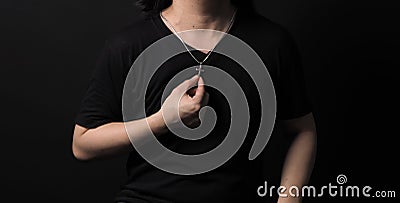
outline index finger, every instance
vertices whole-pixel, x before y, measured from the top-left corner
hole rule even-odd
[[[196,75],[191,78],[187,80],[186,80],[180,84],[177,88],[178,89],[182,92],[186,92],[189,88],[193,86],[198,82],[199,78],[199,77],[200,76]]]

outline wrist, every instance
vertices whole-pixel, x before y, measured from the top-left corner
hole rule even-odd
[[[147,121],[150,127],[154,134],[156,134],[156,135],[164,133],[168,131],[168,129],[166,125],[161,111],[159,111],[154,114],[148,117],[147,116]]]

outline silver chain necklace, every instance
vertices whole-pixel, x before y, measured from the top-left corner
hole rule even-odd
[[[181,42],[184,46],[187,51],[190,55],[199,65],[198,69],[197,67],[196,70],[198,75],[200,76],[202,71],[203,72],[205,71],[202,69],[202,65],[209,57],[213,51],[215,47],[210,50],[209,51],[204,59],[201,61],[196,58],[189,49],[184,41],[180,36],[173,26],[162,14],[162,12],[160,12],[160,16],[168,25],[172,30],[174,34]],[[228,33],[230,30],[234,22],[236,14],[237,9],[235,9],[230,21],[228,28],[225,31],[225,33]]]

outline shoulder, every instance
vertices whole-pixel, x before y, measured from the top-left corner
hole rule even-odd
[[[293,38],[291,34],[286,27],[267,18],[259,14],[252,14],[251,16],[247,16],[241,19],[241,25],[242,29],[243,37],[251,41],[255,41],[255,44],[262,44],[278,48],[282,46],[286,46],[293,43]]]
[[[154,24],[153,20],[154,16],[150,16],[146,17],[142,16],[137,16],[139,17],[126,26],[114,33],[107,39],[106,44],[109,49],[116,50],[123,50],[129,48],[140,48],[145,45],[150,43],[159,37],[159,33]]]
[[[118,31],[110,35],[110,36],[105,42],[101,54],[98,58],[98,65],[100,70],[102,69],[117,76],[114,77],[118,77],[126,75],[130,69],[132,64],[136,58],[145,49],[153,42],[159,38],[160,38],[160,35],[155,27],[151,18],[140,17],[128,25],[124,27]]]

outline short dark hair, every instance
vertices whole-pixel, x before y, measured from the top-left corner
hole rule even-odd
[[[168,7],[172,4],[172,0],[136,0],[136,4],[145,14],[158,13]],[[238,8],[243,11],[243,10],[249,12],[254,12],[254,8],[253,1],[251,0],[231,0],[232,4],[236,6]]]

